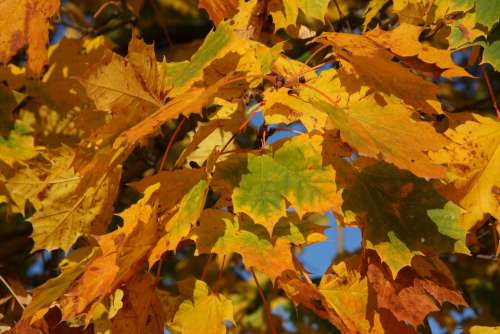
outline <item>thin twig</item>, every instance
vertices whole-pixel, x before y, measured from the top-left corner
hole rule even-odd
[[[342,254],[344,251],[344,238],[343,227],[341,226],[337,223],[337,243],[336,247],[337,251],[337,254]]]
[[[222,153],[220,153],[220,155],[224,154],[225,155],[229,154],[238,153],[244,154],[253,152],[256,149],[252,148],[247,149],[239,148],[238,149],[228,150]],[[266,148],[262,148],[261,151],[265,151],[267,150]],[[301,134],[303,134],[302,132]]]
[[[84,35],[87,35],[91,33],[92,29],[88,27],[83,27],[79,25],[72,22],[70,22],[62,18],[59,21],[59,23],[67,27],[75,30]]]
[[[337,1],[338,0],[334,0],[334,3],[338,12],[340,17],[340,21],[342,21],[342,17],[344,17],[344,15]],[[351,27],[348,19],[346,16],[346,25],[348,29],[348,31],[352,31],[352,27]]]
[[[311,72],[315,72],[319,69],[330,63],[337,61],[336,59],[332,59],[321,63],[309,68],[309,69],[301,73],[291,77],[291,79],[287,79],[287,87],[293,86],[302,77]]]
[[[220,285],[220,283],[224,270],[226,258],[226,255],[224,255],[222,260],[221,267],[220,267],[214,287],[214,293],[218,294],[218,289]]]
[[[301,131],[289,128],[283,127],[274,127],[271,129],[273,132],[274,135],[274,132],[290,132],[299,135],[305,134],[306,132]],[[271,131],[270,132],[271,134]]]
[[[94,20],[96,18],[103,12],[111,5],[121,6],[122,4],[121,2],[117,1],[110,1],[102,4],[95,12],[93,16]]]
[[[6,281],[2,275],[0,275],[0,281],[2,281],[2,282],[9,291],[14,298],[24,311],[25,307],[24,306],[17,295],[14,291],[10,286],[8,282]]]
[[[215,258],[216,254],[215,253],[211,253],[208,258],[206,263],[203,269],[202,276],[201,274],[200,280],[204,281],[208,272],[210,265]]]
[[[110,26],[106,25],[98,29],[93,31],[92,33],[94,36],[103,35],[115,30],[116,30],[128,24],[134,24],[135,20],[134,18],[133,18],[121,21],[116,24]]]
[[[307,272],[303,271],[301,271],[301,273],[306,280],[309,284],[314,284],[309,276]]]
[[[180,130],[186,119],[187,118],[183,118],[176,128],[169,141],[166,149],[162,157],[161,162],[159,166],[158,172],[162,170],[164,166],[167,156],[170,151],[174,141],[180,131]]]
[[[325,44],[317,49],[308,57],[304,63],[304,64],[308,65],[310,61],[312,61],[315,56],[320,52],[329,47],[331,46]]]
[[[178,124],[168,143],[161,160],[160,165],[157,171],[157,173],[161,171],[163,168],[167,157],[175,140],[186,119],[187,118],[182,118],[181,122]],[[158,283],[160,276],[162,267],[164,259],[164,256],[161,256],[159,262],[156,275],[156,280]]]
[[[269,305],[266,299],[262,289],[258,281],[257,277],[253,268],[249,268],[252,274],[258,290],[260,296],[264,306],[265,311],[267,315],[269,324],[271,331],[273,334],[277,334],[273,324],[270,306]]]
[[[156,278],[155,280],[156,284],[160,281],[161,273],[163,264],[164,256],[163,254],[160,258],[160,261],[159,261],[156,273]]]
[[[433,29],[427,32],[424,32],[420,38],[420,41],[422,41],[430,39],[436,35],[442,28],[446,26],[442,21],[439,21]]]
[[[254,109],[250,116],[241,124],[236,133],[234,133],[232,137],[228,140],[220,152],[219,155],[222,155],[230,144],[236,137],[248,124],[257,114],[259,109],[258,110],[258,106],[261,104],[257,104],[253,107]]]
[[[495,93],[493,88],[488,74],[485,68],[485,67],[482,68],[483,76],[484,77],[492,102],[493,106],[496,112],[497,117],[500,121],[500,110],[498,106]]]
[[[167,28],[162,24],[164,23],[159,21],[161,21],[160,15],[161,16],[160,10],[157,5],[156,0],[149,0],[150,5],[153,7],[155,15],[155,18],[160,26],[163,34],[167,41],[169,47],[173,45],[173,42],[169,33],[168,32]]]

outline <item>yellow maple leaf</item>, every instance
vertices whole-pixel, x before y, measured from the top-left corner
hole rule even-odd
[[[446,135],[453,141],[440,151],[430,154],[433,159],[440,163],[446,163],[455,175],[456,179],[451,188],[443,190],[451,197],[455,199],[466,211],[463,216],[464,227],[468,229],[484,219],[489,214],[500,220],[500,123],[494,119],[474,114],[474,120],[465,122],[454,129],[447,130]]]
[[[40,73],[46,63],[48,58],[46,48],[48,41],[48,19],[56,14],[58,11],[60,3],[56,0],[7,0],[0,2],[0,20],[2,27],[0,34],[0,63],[6,64],[23,46],[28,45],[28,70],[32,73],[36,75]]]
[[[192,297],[183,301],[179,307],[170,326],[174,333],[191,334],[205,333],[208,334],[223,334],[227,332],[225,322],[228,321],[234,324],[233,315],[233,308],[231,300],[220,294],[214,294],[210,292],[205,282],[196,279],[192,293]]]

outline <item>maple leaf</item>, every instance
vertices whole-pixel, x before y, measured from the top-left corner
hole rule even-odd
[[[277,90],[266,90],[264,96],[265,103],[263,109],[267,121],[273,123],[284,123],[299,119],[309,131],[316,129],[324,128],[328,117],[326,113],[319,111],[301,98],[290,95],[290,90],[283,87]]]
[[[19,106],[26,97],[26,94],[13,90],[8,87],[4,85],[0,85],[0,109],[2,112],[0,115],[0,136],[7,136],[12,127],[14,123],[13,111]]]
[[[405,277],[395,281],[391,279],[389,274],[383,270],[375,260],[368,265],[367,273],[367,277],[373,290],[376,294],[376,299],[377,307],[381,309],[387,309],[400,321],[404,321],[416,327],[421,324],[429,313],[439,310],[439,306],[445,302],[449,302],[458,306],[467,306],[466,302],[450,281],[445,279],[436,279],[440,271],[431,272],[429,276],[421,276],[418,271],[408,271],[404,273]]]
[[[293,302],[304,306],[310,309],[317,315],[333,324],[338,330],[345,332],[355,332],[355,329],[349,327],[349,323],[346,323],[339,315],[334,308],[330,307],[326,298],[318,289],[318,287],[311,282],[303,279],[293,272],[286,272],[280,279],[280,287]]]
[[[156,72],[150,74],[151,68],[142,68],[109,51],[103,57],[100,62],[96,64],[91,68],[80,79],[80,81],[87,91],[88,96],[95,102],[97,108],[110,113],[118,113],[131,108],[143,109],[147,113],[160,106],[161,104],[153,92],[147,91],[142,83],[144,79],[155,75]],[[149,60],[144,60],[145,64]],[[137,70],[142,70],[139,74]],[[137,59],[134,62],[139,63]]]
[[[186,91],[192,83],[201,78],[203,74],[203,69],[213,61],[224,56],[225,54],[231,50],[236,37],[233,32],[228,23],[223,23],[218,26],[215,31],[209,33],[200,47],[191,58],[189,62],[185,62],[181,63],[177,66],[169,68],[168,76],[171,81],[174,88],[170,95],[171,96],[176,96]]]
[[[433,114],[441,112],[436,96],[438,86],[413,73],[407,68],[393,61],[394,55],[389,51],[375,42],[365,35],[357,35],[342,33],[324,33],[314,40],[324,45],[330,45],[335,47],[337,55],[346,60],[352,65],[352,72],[358,76],[358,81],[373,88],[377,91],[382,92],[388,96],[395,95],[416,109],[424,112]],[[406,87],[414,87],[411,91]],[[405,85],[401,85],[400,82],[405,82]]]
[[[395,0],[393,6],[393,11],[401,18],[401,22],[408,23],[415,25],[421,25],[425,24],[430,25],[446,18],[447,13],[455,11],[454,7],[460,5],[461,1],[444,1],[422,0],[407,1],[405,0]]]
[[[286,205],[285,198],[301,216],[307,212],[323,212],[338,206],[339,198],[335,184],[335,172],[331,166],[325,167],[322,162],[321,149],[322,137],[317,135],[311,137],[304,135],[292,138],[271,155],[248,155],[248,167],[249,173],[242,176],[239,187],[234,190],[232,197],[235,212],[243,212],[249,215],[256,223],[264,225],[271,236],[274,225],[280,217],[285,216]]]
[[[450,49],[457,49],[465,47],[473,42],[477,38],[484,34],[480,29],[475,28],[476,24],[476,19],[474,14],[468,13],[462,18],[454,21],[450,26],[451,31],[447,38],[449,43]]]
[[[150,267],[161,258],[161,255],[168,250],[175,250],[179,242],[188,236],[192,225],[194,225],[198,219],[204,207],[208,191],[209,182],[205,179],[201,179],[198,183],[191,188],[188,193],[184,196],[179,204],[176,212],[171,217],[167,216],[165,224],[165,230],[164,234],[153,249],[149,257],[149,263]]]
[[[472,326],[469,332],[472,334],[496,334],[500,333],[500,327],[480,326]]]
[[[385,164],[378,164],[363,169],[358,178],[352,185],[344,190],[344,211],[349,210],[357,214],[364,230],[367,247],[376,250],[382,261],[388,265],[395,277],[403,267],[410,266],[413,257],[422,254],[439,254],[445,252],[455,252],[468,253],[465,243],[466,231],[460,223],[461,209],[438,194],[431,184],[408,173]]]
[[[215,170],[213,174],[211,185],[219,197],[218,201],[215,206],[217,208],[221,208],[232,205],[232,195],[234,190],[238,185],[243,174],[248,173],[247,163],[248,159],[246,154],[240,154],[236,153],[230,155],[223,161],[218,162],[215,166]]]
[[[222,130],[228,127],[229,123],[233,123],[235,126],[234,133],[236,131],[239,123],[233,122],[229,122],[225,120],[214,120],[206,124],[201,124],[193,135],[190,135],[191,142],[184,150],[181,155],[177,160],[176,165],[180,165],[188,161],[194,161],[198,166],[202,166],[212,152],[215,146],[221,148],[229,141],[233,134],[233,132]],[[236,148],[235,144],[231,143],[226,149],[229,151]]]
[[[62,16],[48,38],[49,21],[60,5],[53,0],[4,0],[0,5],[0,21],[7,22],[0,35],[0,63],[15,62],[0,69],[0,205],[9,222],[24,219],[33,225],[34,250],[63,248],[65,259],[61,264],[61,274],[35,289],[32,300],[11,332],[160,333],[166,325],[172,333],[224,333],[228,331],[280,331],[291,321],[300,333],[327,331],[332,328],[308,314],[304,321],[280,320],[271,314],[266,325],[267,301],[273,310],[287,311],[300,304],[344,333],[416,333],[429,314],[455,306],[467,306],[453,279],[454,275],[475,302],[474,292],[463,284],[465,256],[446,256],[455,253],[468,253],[466,237],[477,239],[483,256],[485,243],[475,234],[499,217],[500,128],[494,119],[474,114],[443,113],[437,87],[455,87],[455,80],[442,84],[442,79],[469,74],[451,60],[451,50],[475,46],[467,64],[480,61],[498,67],[497,7],[486,0],[371,0],[364,16],[367,30],[364,34],[327,32],[314,39],[319,50],[304,41],[323,31],[359,31],[360,1],[334,3],[327,0],[246,0],[154,1],[132,0],[118,4],[63,2]],[[326,240],[325,230],[330,227],[324,211],[334,210],[338,224],[361,227],[364,246],[359,256],[337,258],[318,284],[309,279],[296,255],[306,246]],[[165,122],[183,122],[172,138],[175,150],[167,149],[171,163],[182,150],[171,171],[153,171],[161,152]],[[195,27],[206,19],[195,6],[205,9],[215,26],[204,39],[180,46],[177,25]],[[223,263],[211,292],[207,283],[193,279],[177,281],[214,264],[201,254],[216,256]],[[269,144],[282,134],[272,129],[302,123],[307,132]],[[266,280],[264,292],[242,276],[241,265]],[[127,48],[129,24],[157,44],[147,45],[133,33]],[[10,308],[1,325],[15,317],[18,308]],[[40,79],[30,79],[48,62],[48,68]],[[466,279],[490,279],[492,275],[468,275]],[[145,195],[131,206],[136,194],[124,184]],[[257,124],[254,111],[261,111],[265,122]],[[480,315],[488,317],[489,308],[479,305]],[[158,264],[156,278],[146,271]],[[500,230],[500,226],[488,226],[488,234]],[[450,95],[450,106],[462,101]],[[155,33],[161,25],[165,36]]]
[[[486,26],[490,30],[499,22],[500,8],[500,4],[497,2],[492,2],[485,0],[475,0],[476,6],[475,5],[476,12],[476,18],[478,23]]]
[[[294,0],[290,1],[278,0],[272,0],[268,6],[270,15],[272,16],[276,30],[295,25],[299,14],[299,9],[303,12],[305,16],[322,21],[324,21],[329,2],[328,0]]]
[[[323,277],[318,287],[290,274],[284,276],[279,284],[291,299],[313,310],[321,317],[328,320],[338,328],[346,332],[356,332],[373,333],[384,332],[389,330],[408,333],[417,333],[407,324],[418,327],[429,313],[439,309],[439,305],[447,301],[458,306],[467,305],[461,294],[457,291],[453,281],[443,270],[442,265],[423,258],[419,258],[419,270],[409,269],[394,281],[382,266],[373,252],[367,252],[368,266],[366,275],[359,274],[359,269],[362,264],[360,257],[352,257],[331,267]]]
[[[430,124],[411,119],[412,110],[404,105],[388,99],[386,104],[380,104],[372,95],[360,101],[351,103],[345,112],[340,108],[332,108],[330,104],[316,102],[316,106],[321,108],[327,112],[334,127],[340,130],[341,138],[361,154],[373,157],[378,157],[410,171],[419,176],[437,178],[444,178],[447,170],[442,166],[432,161],[427,153],[441,149],[448,142],[444,136],[436,132]]]
[[[149,274],[135,276],[126,286],[124,290],[124,295],[123,306],[112,319],[111,333],[163,333],[166,316],[161,301],[156,292],[156,283],[154,277]]]
[[[188,115],[192,113],[200,113],[203,107],[208,104],[213,95],[217,92],[220,87],[224,86],[227,79],[225,78],[220,80],[208,87],[199,87],[193,88],[171,100],[152,114],[120,134],[113,144],[115,149],[122,147],[131,148],[140,140],[155,133],[167,121],[175,118],[181,115]]]
[[[234,252],[238,253],[243,257],[243,261],[246,267],[250,268],[254,268],[264,273],[274,282],[285,270],[293,270],[294,267],[291,250],[291,244],[286,234],[273,242],[265,237],[265,231],[263,237],[257,228],[249,224],[229,213],[222,211],[212,209],[208,209],[203,212],[200,218],[200,225],[192,230],[190,236],[196,243],[198,253],[215,253],[221,255],[229,256]]]
[[[123,307],[124,305],[123,303],[124,291],[120,289],[116,289],[116,290],[96,306],[92,319],[94,330],[97,333],[105,333],[111,329],[112,325],[112,320],[116,315]]]
[[[215,24],[218,24],[226,18],[232,17],[236,12],[239,2],[238,0],[199,0],[199,8],[204,8],[208,13],[210,17]]]
[[[159,183],[160,187],[158,190],[158,206],[160,211],[163,212],[170,210],[183,199],[184,196],[201,180],[205,173],[202,169],[186,169],[170,171],[162,171],[154,175],[146,177],[138,181],[127,184],[137,191],[144,192],[149,187]]]
[[[372,0],[374,1],[370,1],[370,2],[365,9],[364,16],[364,22],[365,32],[366,30],[368,25],[377,14],[388,1],[386,0]]]
[[[49,47],[49,58],[50,66],[41,80],[24,80],[24,85],[29,99],[24,103],[23,107],[31,111],[37,121],[34,127],[37,143],[51,147],[57,147],[62,143],[72,146],[104,123],[109,115],[105,111],[96,110],[81,84],[77,79],[102,59],[103,54],[108,48],[108,44],[102,36],[92,40],[93,48],[87,47],[85,42],[81,40],[64,38],[60,42]],[[66,61],[71,58],[71,62]]]
[[[158,238],[156,233],[157,229],[156,213],[152,203],[155,199],[154,194],[160,185],[154,185],[147,189],[142,199],[120,214],[124,221],[124,226],[106,235],[97,238],[99,245],[99,254],[91,259],[86,265],[80,276],[69,287],[65,292],[57,289],[55,293],[48,296],[57,298],[57,305],[61,310],[63,319],[70,320],[85,313],[87,323],[93,318],[93,314],[103,298],[111,293],[123,282],[128,280],[138,269],[137,264],[144,260],[146,256]],[[72,275],[73,270],[54,282],[65,281],[67,276],[74,278],[76,274]],[[49,280],[47,286],[53,286],[53,282]],[[40,306],[48,304],[45,300]],[[39,311],[34,308],[31,313]]]
[[[22,47],[28,45],[27,53],[28,55],[28,70],[33,74],[38,75],[41,71],[47,62],[47,55],[46,46],[48,42],[48,19],[58,13],[59,5],[59,1],[55,0],[23,0],[19,1],[8,0],[0,2],[0,22],[4,22],[0,36],[0,63],[4,64],[8,63]]]
[[[444,193],[462,206],[466,211],[463,216],[463,224],[466,229],[471,228],[488,214],[500,219],[500,134],[500,126],[497,120],[479,115],[473,115],[473,120],[461,124],[454,129],[447,130],[445,134],[453,141],[441,150],[430,154],[432,158],[441,163],[446,163],[454,173],[456,179],[451,186],[443,189]]]
[[[261,13],[267,10],[267,4],[258,0],[240,1],[237,10],[237,14],[232,18],[231,25],[232,29],[241,37],[250,39],[259,40],[259,36],[261,35],[262,29],[265,23],[265,19]]]
[[[91,233],[103,233],[107,220],[111,215],[114,198],[117,191],[121,172],[120,168],[111,168],[102,175],[90,175],[81,170],[79,174],[71,165],[75,155],[69,148],[64,146],[59,149],[47,151],[46,156],[50,162],[37,161],[33,162],[30,167],[19,170],[14,176],[9,179],[6,185],[17,211],[24,212],[27,200],[31,203],[37,211],[29,219],[34,226],[33,237],[35,244],[35,249],[54,249],[61,248],[67,251],[79,236]],[[98,167],[92,164],[87,167]],[[45,168],[49,169],[48,173]]]
[[[39,196],[50,184],[62,182],[66,180],[72,182],[76,181],[81,177],[77,176],[70,180],[61,176],[61,174],[75,174],[71,171],[67,171],[68,159],[73,155],[68,147],[63,147],[55,152],[51,150],[44,153],[44,157],[48,163],[43,160],[35,159],[28,162],[25,168],[18,169],[15,174],[8,179],[6,186],[13,204],[13,208],[18,212],[24,212],[27,200],[37,210],[41,209],[43,197]]]
[[[368,309],[369,288],[367,278],[362,278],[360,273],[347,267],[346,262],[342,262],[332,267],[329,272],[322,279],[318,287],[319,292],[325,297],[329,304],[338,312],[340,317],[348,324],[350,328],[355,328],[360,332],[369,332],[371,326],[366,317]]]
[[[54,184],[47,190],[47,194],[41,208],[29,219],[35,228],[32,236],[35,242],[35,249],[54,249],[61,248],[67,251],[80,235],[88,234],[99,229],[95,227],[101,218],[100,215],[109,215],[113,202],[113,197],[108,194],[116,192],[118,181],[120,177],[120,170],[116,170],[104,176],[96,187],[87,188],[83,194],[76,191],[79,184],[78,180],[73,176],[67,177],[67,181]]]
[[[34,320],[41,319],[51,306],[53,302],[60,298],[70,287],[73,282],[86,270],[86,266],[97,254],[97,250],[90,247],[85,247],[77,250],[62,261],[60,265],[61,273],[60,275],[48,281],[44,284],[33,291],[33,299],[23,312],[23,319],[30,319]]]
[[[463,68],[456,65],[452,60],[452,56],[450,51],[436,48],[420,42],[419,38],[424,28],[403,23],[395,29],[387,32],[380,29],[374,29],[364,35],[373,41],[389,50],[395,55],[402,57],[406,64],[410,66],[414,65],[416,69],[430,67],[432,72],[437,72],[437,76],[449,77],[460,76],[470,76]],[[431,66],[437,68],[433,70]],[[420,64],[421,61],[425,64]]]
[[[228,332],[225,323],[227,321],[234,324],[233,315],[233,306],[231,300],[220,294],[216,294],[210,293],[209,289],[205,282],[198,280],[183,281],[178,283],[181,287],[185,298],[180,305],[169,327],[174,333],[193,334],[199,333],[216,334],[222,334]]]
[[[31,135],[32,129],[20,120],[16,121],[14,129],[9,134],[8,138],[4,138],[0,136],[0,160],[12,167],[17,162],[25,161],[36,157],[44,148],[40,146],[35,146],[34,137]]]
[[[500,56],[500,41],[495,41],[491,43],[488,43],[490,44],[483,42],[479,44],[482,45],[484,49],[482,58],[482,62],[485,63],[490,63],[495,69],[499,69],[500,67],[499,54]]]
[[[112,124],[112,129],[103,129],[107,132],[121,133],[112,146],[116,149],[123,148],[126,153],[140,140],[154,133],[167,121],[175,118],[182,114],[188,116],[192,113],[200,113],[203,107],[207,105],[218,91],[235,80],[230,74],[235,70],[242,72],[249,72],[253,74],[270,71],[271,64],[275,56],[275,52],[259,43],[244,40],[237,37],[226,22],[217,27],[216,31],[209,34],[203,43],[188,62],[157,65],[166,70],[166,76],[161,75],[159,81],[167,81],[166,85],[160,82],[159,87],[171,87],[168,96],[170,100],[165,104],[158,107],[157,111],[144,118],[120,118],[123,126]],[[236,68],[226,68],[216,71],[218,74],[221,70],[228,75],[220,77],[220,74],[204,85],[193,86],[193,84],[204,76],[204,70],[208,71],[207,67],[212,66],[215,61],[229,54],[230,52],[238,61]],[[120,97],[116,102],[118,106],[122,105],[122,89],[118,93],[113,91],[105,95],[104,102],[112,102],[112,104],[107,103],[108,107],[114,105],[115,98]],[[131,92],[125,92],[126,101],[130,102],[126,94],[142,96],[143,91],[135,90]],[[148,75],[143,75],[141,82],[147,82]],[[240,95],[241,89],[236,89],[236,95]],[[107,75],[102,80],[107,81]],[[135,122],[134,126],[127,128]],[[93,97],[98,99],[98,94]],[[139,116],[144,115],[142,111]]]
[[[428,152],[436,151],[443,148],[448,142],[445,136],[436,132],[430,124],[412,119],[413,109],[409,107],[396,98],[385,95],[365,95],[365,88],[361,87],[358,93],[350,93],[348,87],[357,83],[351,82],[352,78],[334,70],[329,70],[324,72],[316,79],[311,80],[306,87],[299,92],[299,96],[293,98],[299,103],[287,105],[293,108],[299,108],[296,113],[310,115],[316,119],[321,119],[321,113],[330,117],[325,127],[328,131],[332,128],[340,130],[340,138],[363,155],[380,158],[395,164],[400,167],[410,170],[417,175],[425,177],[444,178],[447,170],[442,166],[436,163],[428,156]],[[334,106],[331,101],[325,100],[325,96],[336,96],[337,102]],[[293,121],[295,117],[289,117],[288,121]]]

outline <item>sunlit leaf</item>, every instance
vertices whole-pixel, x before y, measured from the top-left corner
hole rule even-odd
[[[338,206],[339,199],[335,183],[335,172],[331,166],[325,167],[322,162],[321,149],[322,138],[318,136],[311,137],[304,135],[290,140],[272,154],[267,154],[258,156],[252,154],[248,156],[248,167],[249,173],[243,176],[232,197],[235,211],[247,213],[256,223],[264,225],[271,235],[275,222],[285,215],[286,205],[285,200],[289,201],[292,207],[302,215],[308,211],[323,212]]]
[[[28,69],[34,74],[38,75],[47,61],[47,56],[46,45],[49,39],[48,32],[48,19],[56,14],[59,9],[59,1],[53,0],[40,1],[38,0],[27,0],[17,1],[7,0],[0,3],[0,22],[3,22],[0,37],[0,63],[5,64],[9,62],[14,55],[23,47],[28,45]]]
[[[196,280],[192,291],[192,295],[187,297],[180,305],[170,326],[171,330],[175,333],[192,334],[198,333],[217,334],[227,333],[226,322],[234,323],[233,316],[233,308],[231,300],[220,294],[214,294],[210,292],[208,287],[204,281]]]

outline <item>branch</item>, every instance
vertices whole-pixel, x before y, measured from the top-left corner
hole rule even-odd
[[[273,324],[271,310],[269,304],[268,304],[262,289],[259,283],[254,270],[252,267],[251,269],[250,269],[257,287],[258,291],[263,303],[265,311],[267,315],[269,324],[272,334],[277,334],[276,329],[275,329]]]

